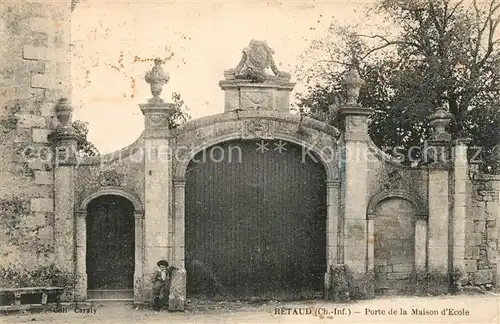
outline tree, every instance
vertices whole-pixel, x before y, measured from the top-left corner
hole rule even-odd
[[[180,93],[172,92],[172,99],[175,106],[175,110],[173,112],[169,117],[168,122],[170,129],[174,129],[183,124],[191,119],[191,117],[188,112],[189,110],[184,101],[181,97]]]
[[[334,123],[332,112],[343,94],[341,85],[342,68],[353,65],[367,82],[359,97],[360,104],[374,109],[369,126],[369,132],[375,144],[381,147],[401,147],[406,154],[411,146],[419,146],[429,135],[428,117],[439,107],[445,107],[454,116],[450,130],[454,137],[468,137],[472,139],[471,146],[481,148],[483,160],[482,170],[492,172],[497,170],[498,163],[491,154],[499,142],[500,78],[500,41],[496,33],[500,22],[500,0],[493,0],[481,5],[474,0],[469,5],[464,1],[440,0],[379,0],[372,9],[378,15],[383,16],[390,29],[374,34],[361,34],[356,26],[333,26],[325,39],[314,41],[308,51],[323,51],[328,59],[319,60],[304,74],[307,84],[307,92],[298,94],[298,108],[302,113]]]
[[[90,142],[87,137],[89,130],[88,126],[88,122],[77,120],[72,122],[73,129],[74,128],[77,135],[78,135],[77,140],[77,152],[82,156],[95,156],[99,154],[99,152],[95,145]]]

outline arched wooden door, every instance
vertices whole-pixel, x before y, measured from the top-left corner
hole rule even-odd
[[[312,160],[300,146],[284,141],[256,141],[238,140],[219,144],[198,153],[188,166],[186,177],[186,213],[185,217],[187,286],[188,294],[227,299],[247,299],[252,297],[281,299],[288,298],[308,298],[322,294],[324,274],[326,270],[326,173],[322,164]]]
[[[87,252],[86,256],[88,291],[88,299],[127,298],[133,298],[134,252],[134,208],[132,203],[124,197],[110,195],[105,195],[92,200],[88,206],[87,229]]]

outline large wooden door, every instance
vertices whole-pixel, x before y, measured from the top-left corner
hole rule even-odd
[[[322,293],[326,265],[326,176],[323,164],[311,160],[303,151],[302,147],[287,142],[273,141],[264,141],[268,146],[258,146],[259,141],[232,141],[219,144],[200,153],[191,161],[186,174],[186,265],[188,276],[187,290],[190,295],[198,295],[226,298],[290,298],[311,297]]]
[[[87,255],[86,260],[87,264],[88,286],[88,290],[128,290],[133,289],[134,259],[134,211],[133,204],[128,200],[119,196],[106,195],[97,198],[90,202],[88,209],[87,228]]]

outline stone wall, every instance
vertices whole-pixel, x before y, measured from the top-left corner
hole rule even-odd
[[[467,212],[465,246],[465,271],[467,272],[468,284],[479,286],[483,288],[490,289],[498,282],[497,268],[498,250],[498,229],[497,225],[499,214],[499,191],[500,177],[488,176],[474,174],[468,182]]]
[[[70,69],[68,57],[70,30],[69,25],[70,1],[49,2],[45,1],[18,1],[6,0],[0,7],[0,37],[4,46],[0,46],[0,128],[2,139],[0,146],[0,177],[2,181],[0,188],[0,267],[5,268],[13,265],[21,269],[28,269],[51,262],[53,255],[53,224],[54,220],[53,183],[53,175],[50,164],[42,161],[49,151],[47,137],[51,127],[55,102],[61,97],[68,97],[70,93]]]

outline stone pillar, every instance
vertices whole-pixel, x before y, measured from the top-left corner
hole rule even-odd
[[[174,179],[174,195],[173,240],[173,260],[172,265],[176,267],[172,275],[171,284],[169,304],[169,311],[183,311],[186,298],[186,284],[185,255],[185,179]]]
[[[53,146],[54,188],[54,234],[55,262],[58,267],[63,271],[75,274],[76,267],[74,255],[75,255],[75,220],[74,213],[75,207],[74,180],[75,166],[77,162],[77,136],[74,129],[71,125],[72,108],[66,99],[60,99],[55,108],[58,124],[56,128],[48,137]],[[73,299],[68,294],[65,298]]]
[[[76,231],[76,240],[75,244],[76,248],[75,261],[76,261],[75,272],[76,278],[75,297],[75,301],[85,301],[87,298],[87,283],[86,260],[86,223],[88,214],[87,211],[80,211],[75,213],[76,223],[75,229]]]
[[[173,265],[180,269],[185,267],[184,261],[185,261],[185,179],[175,179],[174,182],[174,252]]]
[[[434,128],[433,133],[425,143],[424,154],[428,167],[428,206],[429,210],[428,221],[428,270],[433,273],[435,278],[440,280],[435,284],[441,286],[445,292],[449,281],[449,218],[450,214],[449,185],[450,154],[449,149],[451,135],[445,131],[445,127],[451,122],[451,114],[443,109],[438,109],[430,118],[430,125]]]
[[[374,229],[375,231],[374,224],[374,218],[370,218],[369,220],[368,218],[367,229],[367,272],[370,273],[374,273],[374,250],[375,236]]]
[[[339,111],[345,125],[345,200],[343,220],[344,228],[344,261],[353,275],[354,289],[361,297],[374,294],[367,290],[366,281],[368,277],[367,268],[367,219],[366,215],[367,207],[367,167],[368,143],[367,120],[372,110],[360,106],[356,103],[360,88],[364,84],[356,70],[352,69],[344,81],[348,94],[348,101]]]
[[[331,180],[327,182],[327,265],[336,264],[338,263],[338,235],[339,229],[338,225],[339,217],[339,181]]]
[[[169,221],[171,217],[171,190],[172,186],[171,161],[169,130],[169,116],[174,108],[174,104],[164,103],[159,96],[165,83],[169,81],[169,75],[162,70],[161,60],[156,59],[154,68],[146,74],[146,80],[150,85],[153,98],[149,99],[148,104],[139,105],[145,119],[145,129],[143,133],[145,152],[144,168],[145,172],[145,182],[144,251],[143,275],[144,279],[144,297],[145,301],[150,299],[152,280],[148,280],[149,276],[156,268],[156,263],[161,259],[172,261],[171,241],[169,243]]]
[[[331,273],[330,272],[331,266],[339,263],[338,256],[339,213],[340,196],[339,190],[340,182],[337,180],[329,180],[327,183],[327,228],[326,239],[327,247],[326,256],[327,272],[325,275],[325,296],[329,296],[328,290],[332,287],[329,286],[331,282],[330,277]]]
[[[144,234],[144,211],[134,211],[135,225],[135,256],[134,279],[134,300],[139,301],[143,299],[142,295],[144,291],[143,273],[144,253],[144,240],[143,242]]]
[[[423,215],[417,215],[415,222],[415,271],[420,272],[425,271],[427,268],[427,216]]]
[[[470,140],[466,139],[458,139],[453,142],[454,146],[454,152],[453,156],[454,160],[454,202],[452,228],[452,259],[453,271],[458,272],[461,276],[465,275],[465,232],[467,208],[466,206],[467,198],[468,165],[467,154],[467,146]]]

